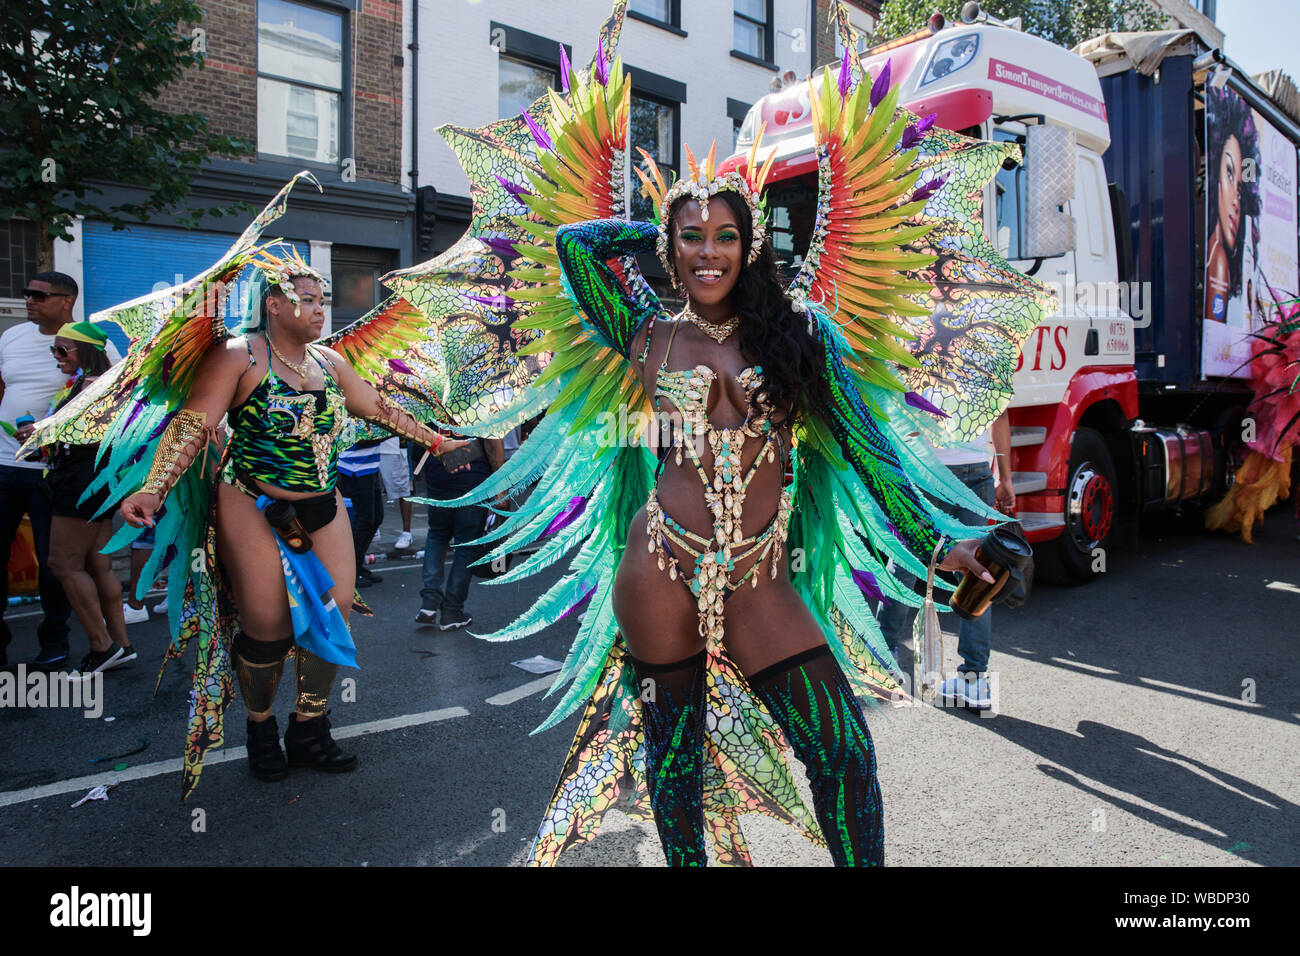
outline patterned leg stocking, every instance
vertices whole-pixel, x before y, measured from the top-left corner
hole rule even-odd
[[[704,866],[707,862],[702,801],[703,780],[704,676],[705,651],[690,658],[670,664],[650,665],[627,656],[636,677],[645,732],[649,797],[666,859],[670,866]]]
[[[849,684],[826,645],[793,656],[748,677],[748,683],[784,731],[797,756],[808,771],[815,812],[836,866],[878,866],[884,863],[883,811],[871,737]]]

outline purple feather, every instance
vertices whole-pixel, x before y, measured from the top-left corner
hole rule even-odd
[[[572,68],[565,48],[563,44],[560,44],[560,78],[563,92],[567,94],[570,90],[569,76]]]
[[[137,400],[134,404],[123,427],[123,432],[137,418],[144,406],[144,402]]]
[[[399,373],[410,375],[414,374],[411,368],[399,359],[391,358],[387,361],[390,368]]]
[[[164,357],[162,364],[162,379],[165,385],[170,379],[170,375],[175,363],[175,357],[173,353],[169,351]]]
[[[515,300],[503,294],[488,297],[472,295],[467,295],[466,298],[499,309],[504,309],[509,307],[514,304]]]
[[[533,193],[524,187],[514,183],[498,175],[494,176],[506,191],[521,201],[523,197],[533,195]]]
[[[869,572],[857,569],[851,569],[852,578],[866,598],[877,601],[883,601],[888,600],[878,586],[875,576]]]
[[[917,125],[918,133],[919,131],[922,135],[930,130],[934,124],[937,118],[937,113],[933,113],[920,121]]]
[[[928,199],[939,190],[946,181],[947,175],[942,175],[934,177],[913,193],[910,201],[914,202]]]
[[[887,61],[873,83],[870,95],[870,105],[872,110],[882,101],[889,90],[892,59]]]
[[[496,237],[492,237],[481,240],[492,248],[493,252],[503,260],[507,261],[518,257],[516,244],[512,241],[504,238]]]
[[[584,513],[588,498],[581,496],[574,496],[561,512],[551,521],[543,532],[542,536],[551,535],[565,528]]]
[[[596,585],[593,584],[573,605],[560,616],[557,620],[562,620],[583,604],[590,599],[596,589]]]
[[[843,56],[841,67],[838,78],[838,85],[840,94],[842,98],[847,97],[852,77],[850,66],[850,51],[846,46]]]
[[[603,37],[598,42],[598,52],[595,65],[595,74],[598,81],[603,86],[608,85],[609,75],[608,65],[606,61],[606,54],[603,42]]]
[[[922,134],[916,124],[909,124],[906,128],[901,138],[898,148],[899,151],[905,151],[910,149],[922,139]]]
[[[547,133],[533,118],[527,111],[522,114],[533,138],[539,148],[550,151],[554,149],[553,142]]]
[[[947,414],[916,392],[912,391],[908,391],[905,396],[907,404],[942,418],[948,417]]]
[[[160,436],[165,430],[177,413],[171,413],[164,416],[162,420],[158,423],[145,439],[146,443],[151,441]]]

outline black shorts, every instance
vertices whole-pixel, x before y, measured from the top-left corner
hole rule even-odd
[[[45,489],[51,503],[51,511],[54,516],[80,519],[85,521],[100,520],[111,520],[112,512],[108,512],[96,519],[96,513],[107,499],[108,488],[101,488],[80,505],[79,500],[95,476],[93,469],[72,467],[52,469],[45,479]]]

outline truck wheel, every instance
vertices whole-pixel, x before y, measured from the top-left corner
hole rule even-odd
[[[1096,576],[1094,551],[1098,548],[1108,549],[1113,539],[1118,511],[1118,483],[1111,455],[1101,435],[1092,428],[1080,428],[1074,433],[1065,496],[1065,527],[1061,536],[1044,549],[1039,562],[1042,575],[1057,583],[1073,585],[1086,583]]]

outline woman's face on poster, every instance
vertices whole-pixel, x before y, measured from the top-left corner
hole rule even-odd
[[[1229,250],[1234,250],[1239,230],[1241,203],[1240,189],[1242,165],[1242,155],[1239,140],[1234,136],[1229,136],[1224,144],[1219,160],[1218,219],[1224,246]]]

